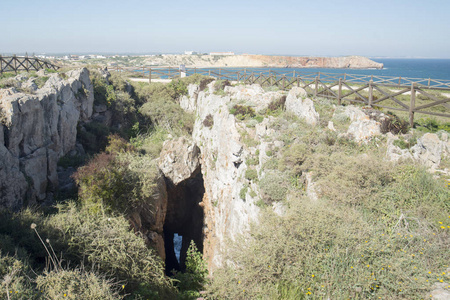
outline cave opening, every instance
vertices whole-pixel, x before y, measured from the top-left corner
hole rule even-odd
[[[186,267],[185,263],[187,251],[191,242],[194,241],[199,252],[203,253],[203,237],[204,215],[203,208],[200,206],[205,190],[200,166],[192,175],[191,177],[175,185],[171,180],[166,178],[166,183],[168,195],[168,200],[167,211],[164,226],[164,244],[166,257],[165,261],[166,265],[166,275],[173,275],[173,270],[184,272]]]

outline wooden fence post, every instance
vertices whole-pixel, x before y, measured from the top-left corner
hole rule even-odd
[[[0,56],[0,74],[4,73],[3,72],[3,59],[1,54]]]
[[[341,105],[342,91],[342,78],[339,78],[338,96],[338,103],[339,107]]]
[[[13,63],[14,67],[14,70],[17,75],[17,59],[15,54],[13,57],[14,65]]]
[[[149,68],[149,83],[151,83],[151,80],[152,70],[153,69]]]
[[[316,99],[318,92],[318,78],[316,75],[315,80],[315,85],[314,92],[314,96]]]
[[[287,76],[283,75],[283,89],[284,91],[286,87],[285,83],[286,77]]]
[[[373,85],[372,87],[373,82],[371,79],[369,82],[369,95],[368,99],[369,97],[368,101],[369,103],[368,102],[369,107],[372,107],[373,97]]]
[[[411,86],[411,95],[409,111],[409,119],[410,127],[413,127],[414,123],[414,114],[415,100],[416,92],[415,87],[415,83],[412,83]]]
[[[297,77],[297,87],[300,87],[300,79],[298,74]]]

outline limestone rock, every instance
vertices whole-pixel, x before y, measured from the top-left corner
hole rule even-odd
[[[89,78],[89,72],[86,68],[67,72],[68,79],[61,78],[58,73],[51,75],[44,87],[36,91],[35,95],[19,93],[12,89],[1,92],[0,99],[0,108],[3,113],[4,128],[1,129],[6,133],[7,139],[2,138],[2,146],[9,155],[2,155],[0,159],[4,167],[0,169],[0,177],[8,177],[12,171],[11,179],[0,181],[0,190],[6,189],[7,193],[2,193],[0,202],[9,207],[20,207],[25,194],[31,203],[44,200],[48,194],[58,186],[58,179],[56,167],[58,159],[74,149],[76,141],[77,125],[80,120],[85,120],[91,116],[93,101],[93,87]],[[12,180],[16,180],[15,186],[8,184]],[[22,176],[15,173],[20,172]]]
[[[348,106],[341,106],[337,107],[333,115],[333,119],[337,119],[343,121],[346,119],[348,119],[352,122],[362,119],[365,119],[366,117],[365,113],[360,109],[354,106],[350,105]]]
[[[346,134],[348,137],[352,138],[356,141],[366,141],[370,139],[375,136],[381,135],[381,130],[380,123],[374,120],[370,119],[370,117],[360,109],[354,106],[338,107],[335,111],[332,118],[341,121],[350,120],[351,122]]]
[[[386,157],[388,161],[394,161],[394,162],[411,159],[412,161],[413,157],[411,153],[410,153],[409,149],[402,149],[394,145],[393,142],[399,138],[390,133],[391,132],[387,133],[387,146]]]
[[[135,230],[141,232],[146,239],[148,244],[156,249],[160,257],[164,260],[165,256],[163,232],[163,229],[167,211],[168,199],[166,184],[162,172],[158,172],[154,181],[156,182],[156,188],[153,189],[153,193],[145,200],[141,206],[136,208],[129,216],[129,220]]]
[[[21,172],[19,164],[19,159],[11,154],[6,147],[5,148],[2,142],[0,145],[0,207],[8,207],[14,210],[18,209],[22,206],[28,186],[28,184],[24,174]]]
[[[286,99],[286,111],[291,112],[301,118],[305,120],[307,124],[316,125],[319,120],[319,114],[315,110],[314,104],[312,100],[306,97],[307,95],[305,90],[299,87],[295,87],[290,90]]]
[[[251,221],[257,220],[259,209],[255,204],[256,200],[248,196],[244,201],[240,196],[240,191],[248,181],[245,177],[247,167],[245,162],[250,153],[255,153],[256,148],[250,148],[243,143],[241,134],[238,130],[245,130],[245,126],[241,126],[233,115],[229,114],[229,105],[233,104],[229,93],[223,96],[215,95],[209,91],[200,91],[197,96],[194,91],[191,97],[184,102],[183,109],[194,111],[196,118],[193,133],[193,140],[200,150],[200,161],[205,191],[201,205],[204,209],[204,253],[212,270],[216,267],[223,264],[222,252],[226,246],[226,240],[248,230]],[[203,126],[203,121],[207,115],[212,115],[214,122],[210,127]],[[258,132],[263,135],[267,133],[267,122],[259,126]],[[252,134],[257,134],[254,128]],[[226,86],[225,90],[230,89]]]
[[[352,137],[357,141],[366,141],[375,136],[380,135],[381,135],[380,124],[374,120],[370,120],[368,116],[366,118],[355,121],[351,123],[346,134]]]
[[[183,137],[174,140],[165,142],[160,155],[159,166],[160,170],[164,173],[165,177],[170,179],[175,185],[191,177],[191,176],[198,168],[200,164],[199,161],[199,148],[193,143],[188,141]]]
[[[257,84],[247,85],[227,86],[223,89],[230,97],[239,101],[244,101],[250,104],[256,108],[256,110],[261,110],[266,109],[271,102],[279,99],[286,94],[282,91],[277,91],[265,92],[261,86]]]
[[[431,133],[427,133],[417,140],[417,144],[410,149],[414,158],[422,163],[426,166],[433,170],[438,168],[440,164],[442,155],[446,155],[449,143],[441,140],[437,134]],[[447,133],[443,136],[447,137]]]

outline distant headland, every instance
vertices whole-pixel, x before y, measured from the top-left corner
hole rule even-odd
[[[250,68],[255,67],[284,68],[326,68],[349,69],[383,69],[383,63],[378,63],[366,57],[360,56],[326,57],[283,56],[256,55],[248,54],[236,55],[230,52],[222,53],[200,54],[168,54],[133,56],[118,55],[105,57],[73,56],[70,58],[71,64],[86,63],[91,63],[109,66],[133,67],[163,67],[184,65],[187,67],[241,67],[246,67]]]

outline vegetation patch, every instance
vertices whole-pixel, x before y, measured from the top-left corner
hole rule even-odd
[[[252,118],[256,116],[254,109],[250,106],[248,106],[236,104],[230,110],[230,114],[233,114],[239,120],[243,120],[247,118]]]
[[[212,115],[210,114],[208,114],[203,121],[203,125],[206,127],[212,127],[214,124],[214,120]]]

